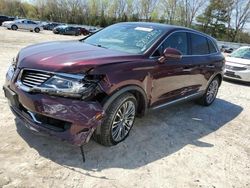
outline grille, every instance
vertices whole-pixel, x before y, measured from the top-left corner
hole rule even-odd
[[[236,75],[235,74],[235,73],[230,71],[226,71],[225,74],[226,76],[235,78],[242,79],[240,76]]]
[[[40,71],[28,70],[24,70],[21,76],[21,80],[24,85],[30,87],[39,86],[41,85],[50,78],[52,77],[52,74],[50,73]]]
[[[247,70],[247,68],[245,67],[238,67],[227,65],[226,64],[226,69],[237,71]]]

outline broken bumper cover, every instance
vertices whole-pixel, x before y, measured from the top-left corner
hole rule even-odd
[[[45,133],[49,135],[54,136],[62,140],[65,140],[74,145],[81,145],[88,142],[90,138],[96,127],[101,125],[102,121],[103,114],[103,110],[100,104],[96,102],[89,101],[89,102],[73,99],[59,97],[55,97],[44,94],[39,94],[33,95],[25,92],[17,88],[13,91],[8,87],[4,86],[5,95],[9,100],[10,105],[11,109],[15,116],[19,118],[27,127],[33,131],[38,132]]]

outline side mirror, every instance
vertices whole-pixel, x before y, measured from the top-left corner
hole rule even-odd
[[[179,50],[172,48],[166,48],[164,51],[162,56],[158,59],[159,63],[163,63],[167,60],[181,60],[182,56],[182,54]]]

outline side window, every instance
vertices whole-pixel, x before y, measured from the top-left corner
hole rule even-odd
[[[36,24],[36,23],[32,21],[28,21],[28,24]]]
[[[207,39],[208,41],[209,49],[210,53],[216,53],[217,51],[213,42],[209,39]]]
[[[209,48],[207,40],[207,38],[200,35],[195,34],[191,34],[191,39],[192,43],[190,44],[192,44],[191,48],[192,52],[192,55],[202,55],[209,54]]]
[[[183,55],[187,55],[188,53],[188,46],[187,33],[185,32],[175,32],[177,33],[170,34],[165,40],[162,45],[159,46],[157,50],[156,50],[152,56],[154,57],[158,57],[162,55],[164,50],[167,48],[174,48],[180,51]]]
[[[187,55],[188,53],[188,43],[187,36],[186,32],[177,32],[173,34],[168,37],[167,39],[163,44],[163,50],[167,48],[174,48],[180,51],[183,55]]]

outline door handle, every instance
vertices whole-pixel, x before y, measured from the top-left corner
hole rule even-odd
[[[188,67],[183,67],[183,71],[192,71],[193,69],[193,67],[190,67],[186,66]]]
[[[215,68],[215,65],[206,65],[207,68]]]

